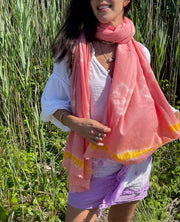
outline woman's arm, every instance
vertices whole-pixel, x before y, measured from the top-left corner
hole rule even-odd
[[[73,115],[69,112],[63,109],[58,109],[53,115],[56,119],[60,121],[66,126],[86,139],[96,145],[100,146],[104,146],[103,140],[107,134],[108,133],[112,130],[108,127],[95,120],[91,119],[84,118],[80,118]]]
[[[53,73],[49,79],[45,87],[41,100],[42,110],[41,114],[43,121],[50,121],[63,130],[67,131],[68,128],[74,131],[85,138],[89,141],[97,145],[102,146],[104,145],[103,140],[107,133],[111,131],[109,128],[98,122],[96,120],[81,118],[71,115],[70,93],[70,89],[71,79],[70,79],[66,69],[65,61],[64,60],[59,63],[55,63]]]

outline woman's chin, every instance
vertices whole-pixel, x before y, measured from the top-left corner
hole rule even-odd
[[[122,23],[123,19],[116,20],[112,20],[107,18],[100,18],[102,19],[98,19],[99,23],[109,25],[107,26],[115,27],[120,24]]]

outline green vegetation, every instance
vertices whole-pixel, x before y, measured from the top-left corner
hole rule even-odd
[[[54,38],[63,15],[65,0],[19,0],[9,1],[1,0],[0,9],[0,128],[0,221],[28,221],[64,221],[67,194],[66,181],[66,172],[61,166],[62,156],[67,134],[58,129],[49,123],[42,123],[40,116],[40,98],[45,84],[52,70],[53,62],[49,48]],[[152,65],[161,86],[171,104],[179,106],[180,97],[175,96],[180,93],[178,88],[179,78],[179,55],[180,51],[179,38],[179,0],[158,1],[137,0],[133,5],[133,9],[130,15],[137,27],[136,39],[146,45],[150,50],[152,57]],[[171,221],[180,220],[179,200],[180,192],[180,144],[176,141],[160,149],[155,153],[149,195],[144,201],[140,202],[134,216],[138,222],[145,221]]]

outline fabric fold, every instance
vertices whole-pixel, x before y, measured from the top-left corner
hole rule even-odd
[[[122,24],[113,29],[105,25],[100,25],[97,27],[96,38],[103,40],[117,43],[115,58],[115,62],[112,83],[106,109],[104,114],[105,124],[111,128],[111,131],[104,140],[106,146],[100,147],[90,143],[76,133],[71,131],[66,145],[64,158],[62,165],[67,168],[69,174],[68,185],[70,191],[79,192],[89,189],[89,183],[91,176],[91,158],[107,158],[123,164],[135,164],[144,160],[154,152],[158,148],[165,144],[174,140],[180,138],[180,125],[177,120],[158,84],[155,78],[152,70],[140,46],[133,38],[135,31],[134,25],[129,19],[125,17]],[[71,89],[71,102],[73,114],[83,118],[90,118],[90,103],[89,80],[89,66],[91,58],[90,48],[82,32],[76,47],[73,67]],[[72,183],[76,180],[76,186]]]

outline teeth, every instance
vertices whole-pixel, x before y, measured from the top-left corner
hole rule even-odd
[[[109,6],[101,6],[97,9],[101,10],[102,9],[109,8]]]

